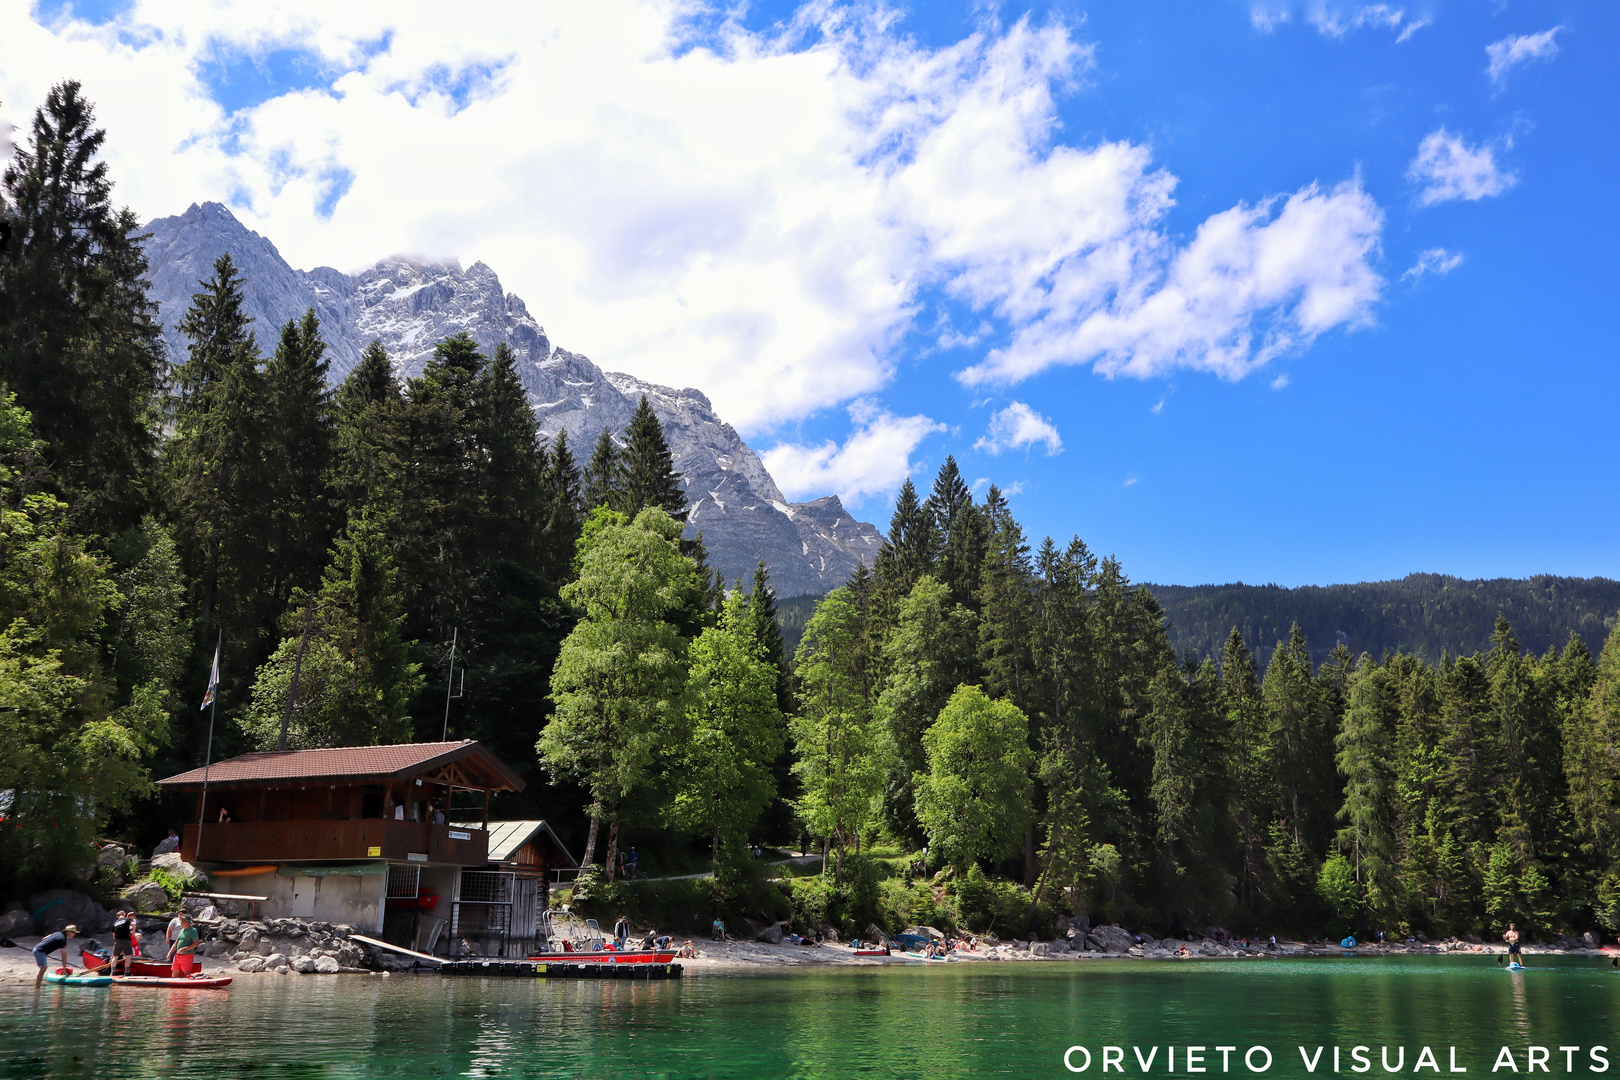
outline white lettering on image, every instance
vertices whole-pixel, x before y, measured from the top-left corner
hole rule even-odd
[[[1083,1046],[1071,1046],[1064,1054],[1063,1061],[1066,1068],[1072,1072],[1083,1072],[1088,1069],[1092,1061],[1090,1051]],[[1085,1063],[1079,1067],[1075,1067],[1072,1061],[1072,1056],[1077,1052],[1083,1054]]]
[[[1273,1062],[1271,1052],[1265,1046],[1256,1046],[1250,1048],[1245,1055],[1245,1063],[1250,1072],[1260,1073],[1268,1071]],[[1254,1063],[1254,1056],[1258,1052],[1265,1055],[1265,1065],[1257,1067]]]
[[[1184,1056],[1186,1062],[1185,1071],[1192,1073],[1203,1073],[1207,1070],[1202,1066],[1204,1045],[1185,1047]]]
[[[1351,1058],[1359,1064],[1351,1066],[1351,1072],[1364,1073],[1370,1071],[1372,1064],[1368,1056],[1369,1048],[1363,1045],[1359,1045],[1351,1049]]]
[[[1314,1073],[1322,1055],[1324,1048],[1320,1046],[1317,1047],[1314,1055],[1308,1055],[1304,1046],[1298,1047],[1303,1062],[1308,1073]]]
[[[1102,1064],[1101,1071],[1106,1074],[1111,1064],[1117,1072],[1123,1073],[1124,1051],[1122,1047],[1114,1046],[1103,1046],[1102,1051]]]

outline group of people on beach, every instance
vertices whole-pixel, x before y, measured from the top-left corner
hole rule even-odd
[[[165,932],[165,958],[174,977],[189,975],[198,969],[196,956],[200,943],[200,935],[188,913],[181,911],[170,920]],[[116,912],[112,929],[113,943],[109,966],[112,976],[133,974],[133,959],[141,954],[142,935],[138,928],[135,910],[121,909]],[[32,949],[37,968],[35,987],[40,988],[50,964],[49,953],[56,952],[63,972],[71,970],[72,966],[67,958],[67,942],[81,935],[77,924],[68,924],[62,930],[43,937]],[[81,946],[81,956],[94,948],[94,941],[87,939]]]

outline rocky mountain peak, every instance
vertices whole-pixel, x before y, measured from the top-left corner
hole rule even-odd
[[[481,260],[463,269],[458,261],[431,262],[393,255],[354,275],[323,266],[305,272],[290,267],[270,241],[242,225],[225,205],[193,204],[185,213],[148,222],[149,295],[158,303],[166,341],[176,362],[185,357],[185,341],[178,328],[192,296],[220,253],[230,252],[244,280],[245,305],[263,349],[268,347],[281,326],[313,307],[322,326],[334,381],[348,374],[369,342],[379,340],[402,377],[418,375],[437,342],[464,330],[486,351],[504,342],[516,353],[517,369],[547,439],[566,429],[577,459],[584,459],[603,428],[622,434],[644,395],[663,425],[689,500],[689,534],[702,532],[711,562],[729,579],[748,580],[763,557],[779,596],[823,593],[843,583],[860,564],[874,561],[882,540],[875,528],[850,516],[835,495],[804,503],[788,503],[757,454],[715,412],[708,396],[696,388],[672,388],[602,369],[585,356],[555,347],[521,298],[505,292],[495,271]]]

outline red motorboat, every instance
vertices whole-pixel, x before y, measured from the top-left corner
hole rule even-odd
[[[543,939],[550,946],[548,951],[528,956],[528,961],[600,964],[669,964],[675,960],[675,950],[618,950],[608,947],[597,921],[592,919],[581,920],[566,908],[544,912],[543,918]]]

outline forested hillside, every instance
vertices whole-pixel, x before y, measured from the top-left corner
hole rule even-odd
[[[1528,579],[1467,580],[1436,574],[1413,574],[1395,581],[1289,588],[1241,584],[1189,586],[1148,585],[1169,619],[1171,643],[1180,654],[1217,657],[1234,626],[1252,650],[1263,656],[1297,624],[1311,644],[1312,660],[1321,664],[1335,645],[1343,643],[1353,654],[1405,652],[1434,663],[1444,654],[1464,655],[1487,649],[1497,614],[1505,615],[1522,645],[1535,654],[1562,647],[1573,632],[1596,654],[1620,613],[1620,580],[1536,576]]]

